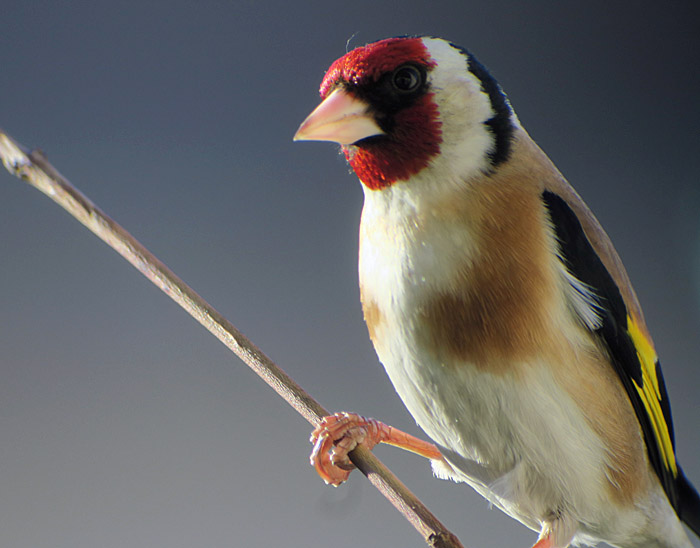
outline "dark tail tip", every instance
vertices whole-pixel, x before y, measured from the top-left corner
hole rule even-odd
[[[679,474],[677,479],[678,495],[678,514],[680,519],[700,538],[700,497],[694,486],[690,482],[681,469],[679,469]]]

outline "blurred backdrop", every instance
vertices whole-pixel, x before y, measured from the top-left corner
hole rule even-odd
[[[433,34],[470,48],[502,83],[523,123],[595,211],[617,246],[635,285],[660,354],[673,407],[679,460],[700,487],[700,108],[700,18],[693,2],[530,1],[280,2],[234,1],[90,2],[5,1],[2,8],[0,126],[24,144],[42,148],[56,168],[139,239],[242,330],[328,409],[357,411],[418,434],[377,361],[362,322],[356,278],[357,229],[362,203],[361,187],[333,144],[291,143],[298,124],[318,102],[317,88],[327,66],[349,48],[397,34]],[[0,179],[0,544],[5,547],[64,548],[279,546],[423,546],[416,533],[358,472],[340,489],[325,487],[308,464],[310,427],[236,358],[121,259],[54,204],[2,170]],[[382,446],[375,451],[468,547],[530,547],[537,535],[489,506],[468,487],[434,479],[424,459]]]

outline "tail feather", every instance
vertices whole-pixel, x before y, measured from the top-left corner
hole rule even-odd
[[[680,468],[677,480],[678,494],[678,516],[700,539],[700,496],[694,487],[685,475]]]

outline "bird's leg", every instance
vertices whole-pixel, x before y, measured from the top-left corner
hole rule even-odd
[[[570,544],[577,530],[578,526],[577,522],[569,516],[557,510],[551,518],[547,520],[543,523],[541,532],[538,541],[532,548],[567,548]]]
[[[323,418],[311,435],[310,440],[314,445],[310,458],[310,462],[325,482],[337,486],[347,480],[350,472],[354,467],[347,456],[359,443],[371,450],[377,443],[385,443],[399,447],[430,459],[442,459],[442,455],[436,446],[374,419],[363,417],[354,413],[341,412]]]
[[[552,548],[552,547],[549,535],[547,535],[547,536],[539,538],[538,542],[531,548]]]

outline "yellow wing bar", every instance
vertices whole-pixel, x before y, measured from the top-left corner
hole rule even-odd
[[[677,477],[678,472],[673,445],[666,420],[661,407],[662,396],[656,371],[658,358],[652,345],[648,338],[641,330],[638,324],[629,314],[627,318],[628,331],[636,350],[642,368],[642,382],[641,386],[633,379],[635,387],[648,415],[657,440],[662,459],[665,467],[672,472],[673,476]]]

